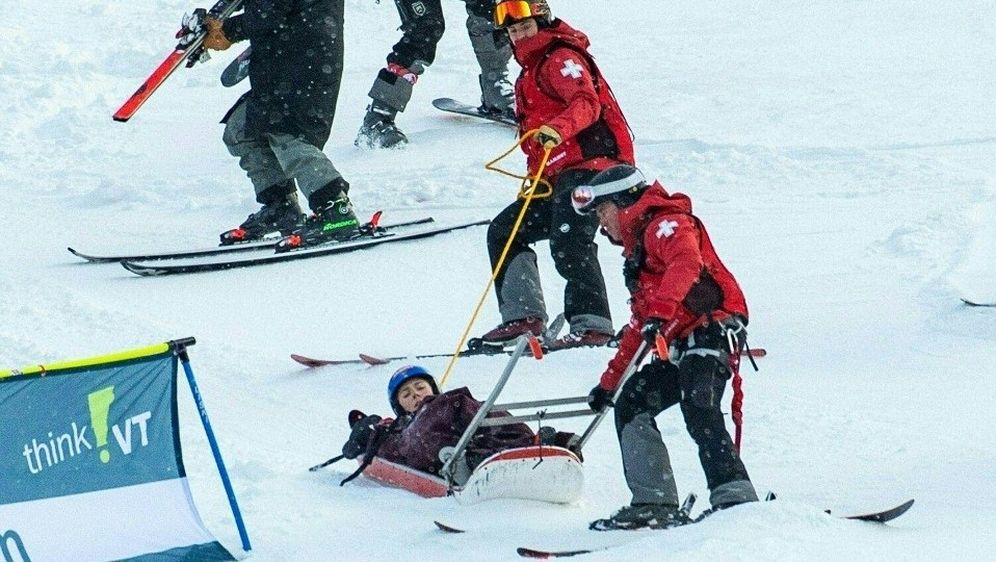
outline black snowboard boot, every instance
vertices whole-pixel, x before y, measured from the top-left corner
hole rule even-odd
[[[296,190],[289,193],[281,193],[279,198],[274,198],[263,204],[261,209],[249,215],[247,219],[237,228],[223,232],[220,236],[220,245],[226,245],[259,240],[268,234],[278,232],[283,235],[287,235],[300,228],[303,223],[304,216],[299,205]],[[291,181],[290,188],[296,189]]]
[[[406,145],[408,140],[404,133],[396,126],[395,121],[397,111],[382,103],[374,101],[368,108],[357,137],[354,143],[357,147],[374,148],[394,148]]]
[[[281,239],[275,248],[278,253],[299,248],[312,246],[337,241],[346,241],[356,237],[360,234],[359,223],[353,211],[352,206],[348,198],[343,192],[338,197],[317,210],[314,215],[307,218],[301,228],[294,233]]]

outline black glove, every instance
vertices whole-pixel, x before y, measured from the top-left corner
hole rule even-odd
[[[650,318],[644,322],[644,324],[641,330],[641,335],[646,342],[652,346],[656,344],[656,337],[660,334],[662,326],[666,323],[664,320],[657,318]]]
[[[369,415],[352,424],[352,429],[349,438],[342,448],[342,453],[345,458],[350,459],[354,459],[365,452],[371,437],[375,434],[377,424],[381,422],[382,418],[377,415]]]
[[[613,405],[613,392],[606,390],[599,385],[596,385],[589,393],[587,400],[589,406],[591,410],[597,413]]]

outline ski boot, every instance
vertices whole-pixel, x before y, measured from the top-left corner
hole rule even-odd
[[[397,111],[381,103],[375,101],[369,106],[354,144],[359,147],[372,148],[395,148],[405,146],[408,142],[407,136],[394,124]]]
[[[546,328],[543,320],[538,317],[527,317],[525,318],[505,322],[476,339],[483,345],[503,347],[514,343],[520,335],[529,334],[539,337],[543,334]]]
[[[281,239],[276,246],[276,252],[280,253],[295,249],[323,244],[329,242],[338,242],[351,240],[361,234],[359,223],[354,213],[348,197],[344,194],[340,194],[337,198],[320,208],[311,216],[306,219],[303,226],[292,234]]]
[[[270,203],[263,205],[261,209],[249,215],[247,219],[237,228],[229,230],[220,234],[220,245],[224,246],[239,243],[259,240],[268,234],[278,232],[286,236],[301,227],[304,216],[298,203],[296,193],[291,193],[286,197]]]
[[[609,518],[595,520],[588,526],[592,530],[602,531],[615,530],[631,530],[647,528],[656,529],[666,529],[693,523],[687,513],[676,506],[664,504],[636,504],[621,508]]]
[[[612,335],[592,330],[581,330],[579,331],[573,331],[560,338],[551,341],[547,346],[548,351],[554,351],[579,347],[600,347],[605,345],[612,339]]]

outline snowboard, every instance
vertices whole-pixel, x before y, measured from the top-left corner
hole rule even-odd
[[[230,63],[223,71],[220,77],[220,81],[224,87],[230,87],[234,86],[243,80],[248,76],[251,53],[251,47],[248,47]]]
[[[466,116],[479,118],[506,125],[513,126],[517,126],[516,120],[507,116],[500,114],[484,112],[478,106],[470,105],[451,98],[437,98],[432,101],[433,106],[440,110]]]

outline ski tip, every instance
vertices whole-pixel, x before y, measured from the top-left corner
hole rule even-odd
[[[362,353],[360,353],[359,356],[362,361],[367,364],[372,366],[383,365],[389,363],[390,361],[386,359],[376,357]]]
[[[324,362],[312,358],[292,353],[289,357],[296,362],[307,367],[312,368],[323,366]]]
[[[163,272],[155,268],[143,266],[127,261],[121,261],[120,263],[122,267],[130,272],[140,276],[152,276],[161,275]]]
[[[882,511],[873,513],[842,517],[845,519],[870,522],[879,523],[883,524],[893,520],[903,515],[911,508],[914,503],[914,499],[910,499],[895,507]]]
[[[99,257],[86,254],[78,251],[71,247],[67,247],[68,251],[75,256],[84,260],[91,263],[101,263],[121,261],[119,259],[107,258]]]
[[[437,520],[434,520],[434,525],[440,530],[449,533],[459,534],[460,533],[465,533],[465,530],[454,527],[441,522]]]
[[[974,301],[963,298],[959,299],[966,305],[972,307],[996,307],[996,302],[992,302],[988,303]]]
[[[518,555],[523,557],[537,559],[549,559],[553,557],[551,553],[523,547],[518,547],[516,551]]]
[[[555,558],[570,557],[587,554],[594,552],[596,550],[587,549],[560,551],[545,551],[522,547],[516,549],[517,554],[522,557],[536,559],[550,559]]]

